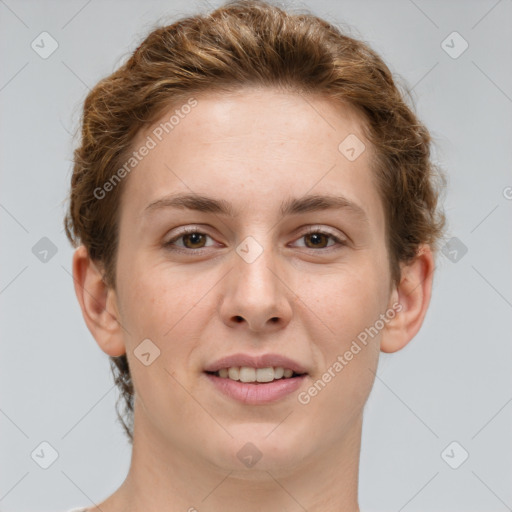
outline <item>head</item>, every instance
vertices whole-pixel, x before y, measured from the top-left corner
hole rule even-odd
[[[341,33],[337,28],[311,14],[292,14],[260,1],[229,2],[208,15],[191,17],[153,31],[122,66],[92,89],[84,103],[80,146],[75,151],[69,208],[65,220],[66,234],[76,249],[74,261],[75,286],[87,325],[103,351],[109,355],[122,400],[118,412],[128,437],[132,440],[134,405],[140,403],[137,419],[151,434],[194,451],[206,432],[214,433],[201,447],[201,453],[215,463],[223,460],[222,447],[237,439],[258,440],[266,449],[275,448],[276,457],[293,449],[298,460],[332,444],[358,420],[371,389],[380,351],[393,352],[402,349],[420,329],[429,303],[435,257],[446,220],[437,203],[444,177],[430,159],[431,136],[407,103],[385,63],[368,45]],[[220,357],[238,352],[284,354],[306,366],[308,385],[285,402],[294,419],[267,438],[270,427],[285,416],[275,403],[263,408],[234,403],[210,389],[204,369]],[[344,198],[345,205],[327,208],[325,196]],[[142,346],[154,361],[146,367],[138,356]],[[174,197],[174,207],[161,207],[160,199]],[[227,429],[229,435],[205,414],[206,409]],[[320,428],[324,434],[320,440],[311,434]]]

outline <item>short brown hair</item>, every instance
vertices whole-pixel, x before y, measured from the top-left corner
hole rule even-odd
[[[80,146],[75,150],[68,209],[64,221],[66,234],[73,246],[84,245],[92,259],[103,266],[105,283],[115,289],[116,254],[118,245],[119,204],[123,186],[123,180],[100,201],[93,192],[103,185],[126,160],[135,136],[143,126],[149,126],[170,108],[194,94],[235,91],[250,85],[277,87],[293,92],[319,95],[354,107],[361,115],[365,135],[373,147],[372,171],[384,206],[386,221],[386,237],[393,283],[400,280],[400,262],[408,263],[414,259],[420,244],[429,244],[435,254],[445,226],[445,216],[437,203],[447,179],[440,168],[432,163],[430,153],[431,135],[406,102],[386,64],[366,43],[346,35],[330,23],[309,13],[291,13],[267,2],[254,0],[239,0],[226,3],[209,14],[183,18],[170,25],[152,31],[126,62],[92,89],[85,100],[82,114]],[[124,402],[124,414],[117,408],[118,416],[131,442],[133,438],[133,406],[134,392],[126,355],[110,358],[113,375]]]

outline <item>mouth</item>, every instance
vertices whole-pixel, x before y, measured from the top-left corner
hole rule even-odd
[[[222,368],[216,371],[205,371],[206,374],[218,377],[222,379],[227,379],[244,383],[267,384],[275,381],[292,379],[304,376],[307,373],[302,373],[296,372],[289,368],[271,366],[262,368],[244,367],[235,367]]]
[[[224,396],[247,405],[259,405],[270,404],[286,398],[290,398],[291,394],[303,386],[308,377],[307,368],[299,362],[281,354],[273,353],[258,354],[238,353],[223,357],[215,362],[210,363],[203,368],[203,372],[207,379],[214,389]]]
[[[308,373],[297,373],[290,369],[279,367],[254,368],[250,367],[230,367],[214,371],[205,371],[204,373],[215,390],[225,397],[245,405],[266,405],[274,403],[289,397],[302,386],[307,377]]]

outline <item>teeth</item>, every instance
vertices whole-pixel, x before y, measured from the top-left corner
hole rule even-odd
[[[257,382],[270,382],[274,380],[275,379],[275,375],[274,368],[271,367],[258,369],[255,372],[255,377]]]
[[[248,367],[241,367],[239,373],[239,380],[242,382],[254,382],[257,380],[257,376],[256,369]]]
[[[276,367],[278,368],[274,368],[274,377],[275,379],[279,379],[283,377],[284,373],[284,369],[281,367]]]
[[[237,367],[230,367],[228,370],[228,375],[230,379],[235,380],[239,380],[239,368]]]
[[[283,378],[291,378],[293,374],[293,370],[280,367],[269,367],[256,369],[251,367],[232,367],[220,369],[217,373],[217,375],[222,378],[228,378],[243,382],[259,382],[264,383]]]

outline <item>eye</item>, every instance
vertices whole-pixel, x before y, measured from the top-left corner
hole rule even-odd
[[[195,228],[187,228],[179,234],[168,241],[163,245],[172,250],[176,247],[180,250],[186,249],[193,250],[198,250],[207,247],[205,244],[207,238],[211,238],[210,236],[200,231]],[[181,245],[176,243],[177,241],[181,241]]]
[[[173,250],[181,252],[200,252],[204,248],[215,246],[215,242],[206,246],[207,239],[213,240],[210,236],[198,230],[197,228],[190,227],[183,230],[168,241],[164,243],[164,247]],[[298,239],[303,239],[306,241],[305,245],[300,246],[309,249],[328,249],[336,245],[343,246],[347,244],[346,240],[342,239],[336,235],[326,230],[315,228],[311,228]],[[334,241],[330,245],[329,241]]]
[[[307,241],[304,247],[311,249],[325,249],[333,246],[337,244],[340,245],[346,245],[346,241],[331,233],[321,229],[314,228],[310,229],[299,238],[299,240],[303,239]],[[325,245],[330,239],[336,242],[330,245]]]

